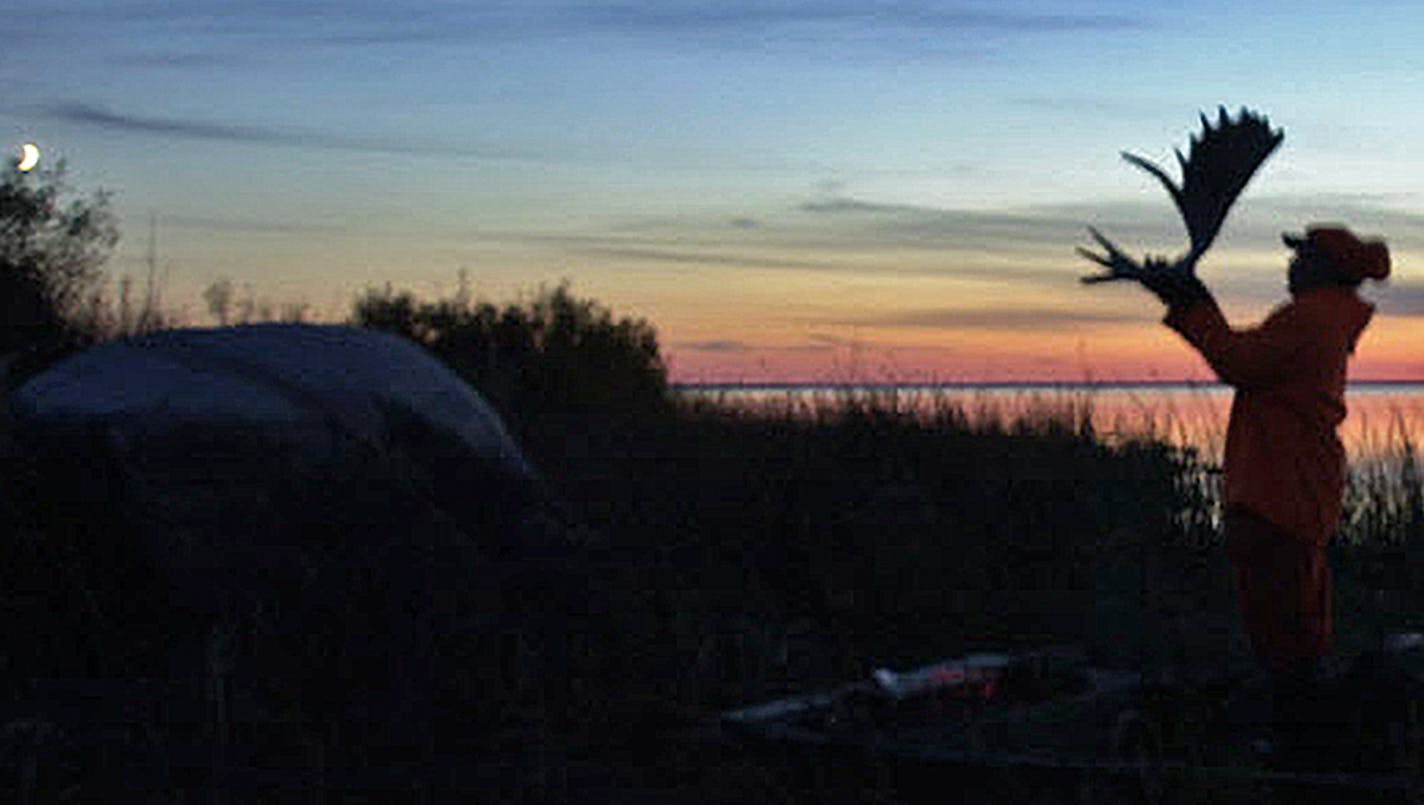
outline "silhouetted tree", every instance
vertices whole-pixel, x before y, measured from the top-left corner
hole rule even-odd
[[[487,302],[471,304],[463,283],[452,299],[419,303],[410,292],[396,292],[388,285],[381,289],[368,289],[353,307],[352,324],[401,334],[424,345],[489,396],[512,417],[531,408],[574,408],[590,406],[623,410],[643,410],[666,402],[667,379],[654,328],[643,319],[615,318],[610,310],[592,300],[576,298],[564,282],[552,289],[542,289],[532,300],[499,308]]]
[[[231,315],[234,293],[234,286],[230,279],[223,277],[212,283],[204,290],[203,297],[208,306],[209,311],[220,326],[227,326]]]
[[[247,324],[258,321],[258,304],[254,287],[250,284],[245,284],[244,289],[245,295],[237,302],[237,324]]]
[[[389,283],[382,289],[367,289],[364,294],[354,303],[352,320],[355,325],[396,333],[415,339],[415,316],[416,302],[412,294],[408,292],[395,293]]]
[[[24,375],[70,346],[99,338],[99,322],[93,313],[103,279],[101,268],[119,237],[106,192],[100,191],[88,197],[71,198],[71,189],[65,181],[65,166],[62,161],[53,168],[24,174],[10,164],[0,176],[0,355],[18,354],[16,371]]]
[[[310,305],[305,302],[297,301],[283,303],[280,307],[279,320],[288,323],[301,323],[306,322],[310,314]]]

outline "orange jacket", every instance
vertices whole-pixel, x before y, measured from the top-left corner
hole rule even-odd
[[[1330,539],[1340,520],[1346,465],[1345,452],[1336,430],[1346,413],[1344,396],[1347,360],[1375,309],[1358,297],[1353,289],[1332,286],[1309,289],[1280,307],[1255,329],[1231,330],[1214,301],[1208,300],[1170,308],[1164,320],[1201,353],[1218,376],[1236,389],[1229,421],[1224,460],[1225,504],[1243,506],[1306,542],[1323,547]]]

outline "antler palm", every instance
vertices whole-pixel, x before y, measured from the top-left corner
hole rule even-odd
[[[1243,108],[1238,119],[1232,121],[1222,107],[1215,127],[1202,115],[1203,131],[1200,137],[1192,137],[1188,158],[1176,153],[1184,178],[1180,187],[1157,165],[1133,154],[1122,153],[1126,160],[1151,174],[1167,189],[1179,211],[1188,231],[1190,247],[1187,253],[1174,262],[1148,258],[1143,266],[1130,259],[1094,228],[1088,230],[1107,254],[1099,255],[1080,247],[1077,253],[1108,269],[1107,273],[1081,278],[1085,284],[1124,279],[1148,280],[1162,271],[1180,272],[1187,276],[1194,275],[1196,262],[1213,242],[1231,206],[1259,167],[1283,140],[1283,132],[1271,130],[1268,120]]]

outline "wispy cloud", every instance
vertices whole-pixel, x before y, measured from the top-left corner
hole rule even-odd
[[[1009,99],[1009,104],[1030,109],[1081,116],[1089,113],[1107,117],[1139,116],[1149,114],[1156,104],[1147,101],[1091,96],[1044,96],[1022,96]]]
[[[857,337],[848,337],[823,333],[813,333],[807,336],[807,341],[832,347],[865,348],[874,346],[873,342]]]
[[[824,353],[849,348],[859,348],[868,349],[878,346],[871,342],[855,339],[848,339],[820,334],[811,334],[802,343],[766,345],[734,340],[723,340],[676,342],[670,345],[672,349],[693,352],[723,353],[728,354],[753,353]]]
[[[649,248],[625,247],[587,247],[580,250],[584,254],[613,259],[682,264],[697,266],[725,266],[760,269],[770,268],[783,269],[829,271],[858,270],[853,267],[822,261],[763,256],[709,252],[691,252]]]
[[[679,251],[671,248],[618,246],[570,248],[567,253],[613,260],[658,263],[672,263],[710,269],[723,268],[802,271],[885,277],[928,277],[946,279],[969,279],[1013,283],[1063,282],[1071,277],[1063,272],[1011,265],[992,265],[947,255],[943,264],[934,266],[908,265],[890,258],[861,257],[855,260],[848,259],[844,246],[834,241],[823,243],[804,241],[768,247],[769,251],[806,256],[802,257],[785,257],[728,252],[711,245],[704,251]],[[895,244],[881,244],[880,251],[893,251]]]
[[[353,0],[343,2],[338,11],[328,4],[302,1],[229,3],[204,0],[180,3],[112,0],[84,8],[72,3],[28,10],[20,19],[46,43],[85,34],[122,38],[147,29],[160,29],[170,37],[203,38],[206,42],[260,43],[264,40],[298,41],[312,46],[326,43],[359,45],[454,39],[466,41],[489,26],[480,26],[481,16],[479,9],[463,10],[431,3],[424,8]]]
[[[679,342],[672,344],[674,348],[692,351],[727,353],[734,352],[745,352],[752,348],[746,342],[731,340],[714,340],[710,341],[701,341]]]
[[[276,221],[175,214],[164,214],[159,221],[160,226],[202,230],[216,232],[288,234],[314,234],[318,233],[335,234],[348,233],[350,229],[344,226],[303,221]]]
[[[1163,248],[1162,240],[1178,239],[1181,250],[1187,248],[1186,231],[1165,193],[1158,200],[1067,203],[985,211],[941,208],[840,196],[821,197],[800,204],[797,209],[803,213],[839,217],[838,230],[866,238],[936,246],[1019,247],[1045,244],[1064,249],[1075,244],[1090,245],[1085,227],[1095,225],[1131,252],[1134,241],[1150,243],[1153,249]],[[1367,233],[1382,233],[1394,247],[1424,248],[1424,214],[1390,205],[1413,200],[1409,195],[1337,194],[1258,195],[1238,202],[1226,224],[1226,232],[1275,246],[1280,231],[1298,229],[1309,221],[1338,220]]]
[[[222,67],[251,63],[250,58],[210,53],[153,50],[137,53],[126,54],[113,58],[115,65],[145,68],[157,68],[191,70],[199,68]]]
[[[826,323],[845,326],[942,329],[953,330],[1000,330],[1050,332],[1077,325],[1137,323],[1150,319],[1151,315],[1140,312],[1098,311],[1068,308],[1025,307],[991,309],[977,308],[946,308],[897,311],[854,319]]]
[[[336,133],[266,125],[253,125],[184,117],[138,114],[84,102],[64,102],[40,105],[38,111],[54,120],[94,128],[102,131],[202,141],[306,148],[408,156],[424,156],[549,165],[594,164],[620,164],[630,162],[630,157],[614,149],[596,150],[575,147],[542,151],[496,144],[455,146],[429,142],[418,137],[355,137]],[[724,154],[698,155],[686,154],[663,160],[637,159],[637,164],[644,169],[655,167],[664,171],[705,171],[711,163],[741,170],[808,170],[820,167],[794,159],[758,158]],[[756,220],[744,217],[731,219],[723,225],[741,229],[755,228]]]
[[[810,213],[874,216],[889,220],[920,222],[931,220],[972,220],[1004,227],[1021,226],[1032,223],[1068,223],[1068,215],[1077,208],[1066,205],[1059,207],[1025,208],[1016,210],[988,211],[977,211],[936,207],[914,204],[867,200],[850,196],[829,196],[806,201],[797,206],[798,211]]]
[[[165,135],[193,139],[257,143],[301,144],[301,135],[260,128],[181,119],[144,117],[110,111],[101,107],[80,103],[64,103],[50,106],[47,110],[52,117],[65,122],[82,124],[119,132]]]
[[[941,310],[909,313],[897,321],[833,322],[886,326],[1016,327],[1044,330],[1063,324],[1091,325],[1144,320],[1129,289],[1085,290],[1076,279],[1098,269],[1072,252],[1075,246],[1092,246],[1085,227],[1096,224],[1130,253],[1170,254],[1187,247],[1186,233],[1167,198],[1125,202],[1089,202],[986,211],[939,208],[835,194],[820,195],[779,212],[759,212],[755,228],[729,229],[726,216],[673,215],[622,224],[604,234],[479,233],[479,238],[534,245],[622,267],[682,265],[702,273],[728,269],[755,271],[803,271],[864,278],[920,278],[997,286],[999,294],[1011,288],[1028,299],[1055,292],[1105,305],[1122,304],[1127,313],[1033,310],[981,318]],[[1293,205],[1315,201],[1280,197],[1247,199],[1229,221],[1225,237],[1201,266],[1202,275],[1236,316],[1254,316],[1285,300],[1286,251],[1279,243],[1279,232],[1318,218]],[[1402,257],[1424,245],[1424,214],[1384,211],[1370,199],[1331,198],[1328,217],[1357,224],[1362,232],[1384,232]],[[1382,299],[1393,292],[1382,287]],[[1407,277],[1411,268],[1399,265]]]
[[[1149,25],[1144,18],[1119,15],[994,12],[948,8],[943,2],[904,2],[871,6],[861,3],[671,3],[659,0],[655,2],[607,4],[582,9],[575,14],[589,25],[625,31],[700,32],[831,25],[896,27],[926,31],[986,31],[1010,33],[1072,33],[1076,32],[1138,30]]]
[[[909,214],[920,215],[940,212],[929,208],[910,205],[878,203],[843,196],[812,200],[802,203],[799,207],[800,211],[816,213],[847,213],[897,215]]]
[[[207,1],[178,4],[144,2],[115,2],[87,10],[59,7],[34,12],[47,25],[81,26],[156,25],[223,38],[273,38],[339,46],[356,46],[606,36],[632,36],[660,41],[684,41],[690,38],[727,45],[740,43],[806,45],[922,42],[955,34],[1051,35],[1139,31],[1152,27],[1150,19],[1137,15],[966,10],[949,3],[926,0],[871,5],[849,1],[820,3],[774,1],[721,3],[656,0],[568,4],[488,2],[478,4],[345,2],[336,14],[328,4],[301,1],[225,3]]]
[[[1381,314],[1405,317],[1424,317],[1424,281],[1402,282],[1395,281],[1383,286],[1370,286],[1366,294],[1378,301],[1378,309]]]
[[[1382,225],[1413,230],[1424,228],[1424,213],[1416,212],[1421,195],[1417,192],[1367,193],[1332,193],[1264,194],[1242,213],[1247,216],[1262,214],[1288,216],[1337,216],[1345,220],[1362,219],[1365,225]],[[1403,209],[1402,204],[1416,209]]]
[[[414,142],[347,137],[333,134],[217,122],[197,119],[139,115],[111,110],[101,106],[78,102],[50,104],[45,110],[50,117],[63,122],[91,127],[112,132],[205,141],[356,151],[372,153],[474,158],[496,160],[535,160],[537,155],[504,148],[460,148]]]
[[[1072,244],[1085,241],[1087,223],[1100,223],[1101,208],[1028,208],[988,211],[938,208],[889,202],[867,201],[851,197],[832,197],[812,200],[799,205],[798,212],[836,218],[836,237],[854,239],[892,249],[931,249],[988,253],[1043,248],[1061,248],[1069,252]],[[1120,228],[1115,234],[1136,235],[1146,232],[1161,235],[1161,225],[1141,206],[1114,211],[1113,220],[1131,225],[1131,229]]]

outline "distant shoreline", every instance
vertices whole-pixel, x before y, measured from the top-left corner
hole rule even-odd
[[[975,382],[881,383],[774,382],[672,383],[668,386],[674,391],[886,391],[890,390],[997,391],[1047,390],[1086,391],[1193,389],[1207,391],[1230,390],[1228,385],[1214,381],[1174,380],[1129,380],[1125,381],[1074,382],[1058,381],[991,381]],[[1424,380],[1354,380],[1347,385],[1353,389],[1377,389],[1385,387],[1399,387],[1412,391],[1424,391]]]

